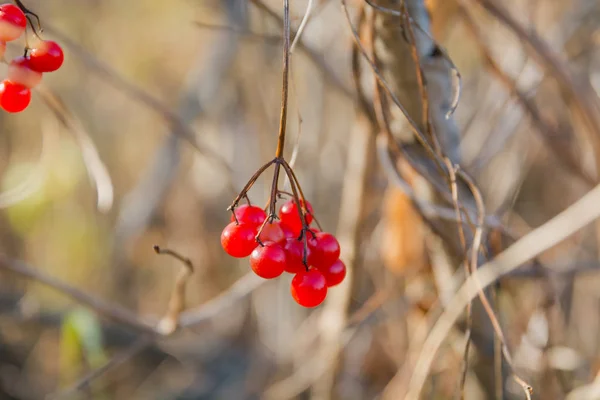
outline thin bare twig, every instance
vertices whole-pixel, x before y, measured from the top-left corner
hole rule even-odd
[[[400,11],[388,8],[375,3],[373,0],[364,0],[369,6],[378,11],[395,16],[403,18],[425,35],[435,44],[436,48],[443,55],[445,59],[450,65],[453,74],[452,78],[453,82],[452,88],[453,92],[452,100],[449,108],[445,115],[447,120],[453,115],[459,103],[462,87],[462,77],[454,62],[445,49],[435,39],[428,30],[424,28],[413,19],[406,10],[406,3],[402,1],[403,10]],[[414,31],[412,35],[414,39]]]
[[[297,45],[298,49],[302,49],[312,63],[319,67],[323,72],[328,81],[332,83],[333,87],[348,97],[353,98],[354,94],[353,90],[349,88],[347,84],[341,80],[337,73],[326,63],[323,56],[313,49],[304,43],[304,42],[301,38]],[[283,18],[260,0],[250,0],[256,7],[278,23],[283,29]],[[297,32],[292,32],[290,36],[295,36]]]
[[[290,47],[290,53],[293,53],[295,48],[298,43],[307,24],[310,18],[311,14],[313,10],[313,0],[308,0],[307,8],[303,18],[297,30],[296,34],[292,43]]]
[[[459,206],[458,191],[455,171],[455,167],[449,159],[446,159],[447,166],[450,176],[450,186],[454,203],[456,220],[459,237],[464,254],[463,267],[464,265],[465,276],[471,276],[471,270],[467,256],[467,244],[461,215]],[[460,399],[464,399],[465,395],[464,390],[468,369],[469,354],[470,348],[472,328],[473,323],[472,316],[472,302],[468,302],[466,309],[465,348],[464,346],[462,371],[459,386],[459,393]]]
[[[185,291],[187,282],[194,271],[193,263],[187,258],[172,250],[160,248],[159,246],[155,245],[154,250],[157,254],[168,255],[178,260],[183,264],[178,275],[177,276],[174,288],[168,305],[168,309],[165,315],[159,323],[156,329],[163,335],[168,335],[174,332],[177,328],[179,324],[179,318],[181,313],[185,307]]]

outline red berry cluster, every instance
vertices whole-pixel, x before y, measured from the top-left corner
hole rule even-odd
[[[346,267],[339,258],[340,246],[334,235],[315,228],[304,230],[297,204],[294,200],[288,200],[279,210],[279,220],[267,220],[267,214],[263,209],[250,205],[243,205],[236,208],[230,224],[226,226],[221,235],[221,245],[230,256],[241,258],[250,256],[250,266],[258,276],[267,279],[272,279],[281,275],[284,271],[295,275],[291,283],[291,293],[296,302],[305,307],[314,307],[322,303],[326,297],[328,288],[341,283],[346,276]],[[313,221],[313,208],[306,200],[306,227]]]
[[[0,83],[0,107],[6,111],[13,113],[22,111],[29,105],[31,98],[31,93],[30,89],[39,84],[42,78],[42,73],[55,71],[61,67],[64,57],[61,47],[53,41],[40,41],[36,46],[26,51],[26,55],[13,59],[9,65],[7,78]],[[12,4],[2,4],[0,8],[0,58],[3,58],[6,48],[6,42],[16,40],[25,32],[27,24],[27,18],[20,8]]]

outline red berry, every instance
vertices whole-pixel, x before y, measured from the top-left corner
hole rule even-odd
[[[22,35],[26,28],[27,21],[24,14],[17,6],[10,4],[4,4],[0,6],[0,41],[11,41],[16,39]]]
[[[40,72],[52,72],[58,70],[61,66],[64,60],[64,55],[61,47],[55,41],[42,41],[39,45],[31,50],[29,55],[30,61],[30,67],[34,70]]]
[[[277,220],[272,222],[267,222],[264,226],[259,238],[263,243],[269,241],[280,243],[285,240],[285,235],[280,223]]]
[[[286,225],[280,224],[282,225],[280,225],[284,233],[285,238],[293,238],[297,239],[299,235],[300,234],[296,233],[290,228]]]
[[[21,84],[12,82],[8,80],[5,80],[0,83],[0,107],[4,109],[5,111],[13,113],[22,111],[29,105],[31,98],[31,93],[29,89]]]
[[[255,238],[256,231],[254,226],[241,224],[238,225],[234,222],[226,226],[221,235],[221,243],[224,250],[233,257],[242,258],[250,255],[257,245]]]
[[[8,69],[8,80],[12,81],[12,82],[21,84],[29,88],[33,88],[39,84],[42,78],[42,73],[40,72],[34,71],[31,67],[28,59],[24,57],[18,57],[11,62]]]
[[[313,239],[310,233],[308,233],[309,242],[308,242],[311,252],[310,264],[315,267],[320,268],[328,267],[338,259],[340,254],[340,247],[338,242],[334,235],[324,232],[317,232],[314,239]]]
[[[297,240],[297,238],[287,238],[283,248],[286,254],[286,262],[285,271],[291,273],[296,273],[307,270],[303,262],[304,244],[304,240]],[[310,253],[310,251],[307,247],[307,260]]]
[[[327,267],[322,268],[318,268],[323,274],[326,280],[328,288],[334,286],[342,282],[346,275],[346,267],[344,263],[339,259],[334,262],[334,263]]]
[[[250,205],[244,204],[235,209],[235,215],[240,223],[258,226],[262,224],[266,218],[266,214],[264,210],[259,207],[254,206]],[[236,220],[232,214],[231,218],[231,222],[234,222]]]
[[[299,234],[302,228],[302,224],[296,203],[294,200],[290,200],[283,204],[279,212],[279,217],[282,224],[287,226],[297,235]],[[313,218],[313,209],[311,204],[306,200],[306,205],[307,213],[305,217],[306,222],[308,226],[312,222]]]
[[[305,307],[315,307],[322,303],[327,294],[327,284],[324,275],[319,270],[312,268],[308,272],[304,271],[297,273],[292,280],[291,285],[291,292],[292,296],[297,303]]]
[[[283,273],[286,262],[286,255],[280,244],[272,242],[266,242],[263,246],[259,246],[254,249],[250,256],[250,265],[254,272],[260,277],[267,279],[272,279],[278,277]]]

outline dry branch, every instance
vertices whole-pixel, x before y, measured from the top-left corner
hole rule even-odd
[[[469,302],[476,297],[480,287],[486,288],[503,276],[518,268],[525,262],[556,245],[600,217],[600,186],[596,186],[582,198],[547,222],[529,233],[508,248],[491,261],[481,266],[478,271],[468,278],[431,330],[426,340],[418,362],[415,368],[411,382],[410,390],[405,399],[417,399],[422,389],[436,354],[447,335]]]

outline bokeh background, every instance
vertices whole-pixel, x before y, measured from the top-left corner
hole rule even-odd
[[[62,43],[67,58],[62,69],[46,76],[29,109],[17,115],[0,113],[0,253],[82,291],[132,311],[151,322],[165,313],[180,264],[172,258],[156,255],[151,248],[156,244],[175,250],[192,260],[196,270],[187,283],[187,308],[193,312],[243,278],[242,294],[220,306],[215,315],[168,338],[146,341],[142,332],[93,312],[59,291],[0,267],[0,399],[84,398],[96,399],[207,399],[300,398],[372,399],[382,395],[395,375],[410,368],[415,331],[439,296],[452,292],[451,275],[459,266],[440,266],[424,253],[436,243],[409,201],[386,177],[369,136],[373,130],[358,110],[351,70],[351,35],[338,1],[320,0],[293,56],[286,156],[295,155],[295,171],[325,230],[339,233],[352,274],[348,287],[331,289],[327,305],[311,311],[298,307],[289,296],[290,275],[264,283],[248,278],[248,261],[228,258],[219,245],[220,233],[231,217],[226,208],[256,169],[274,155],[281,96],[281,2],[230,0],[77,0],[27,1],[26,5],[40,15],[45,36]],[[462,166],[475,177],[484,195],[488,210],[518,237],[539,226],[582,196],[597,183],[595,141],[586,134],[567,91],[509,30],[474,4],[469,12],[481,36],[474,36],[455,1],[427,1],[433,21],[433,32],[461,72],[463,89],[455,118],[461,130]],[[519,374],[532,385],[537,399],[597,399],[572,391],[592,385],[600,366],[600,311],[597,226],[589,226],[541,256],[546,273],[524,272],[503,280],[496,289],[495,305]],[[600,85],[600,4],[596,1],[511,0],[501,3],[525,26],[534,28],[571,72],[576,84]],[[458,325],[438,356],[424,392],[431,399],[450,399],[455,394],[463,361],[464,324]],[[475,350],[471,355],[465,393],[468,399],[495,398],[495,389],[476,373],[494,360]],[[540,128],[511,89],[487,65],[480,42],[538,111],[548,129]],[[271,181],[268,172],[251,191],[252,201],[264,205]],[[79,380],[115,357],[121,362],[73,391]],[[292,2],[292,26],[298,27],[307,3]],[[507,374],[504,398],[525,398]],[[8,47],[7,59],[21,54],[23,42]],[[352,188],[361,180],[360,197]]]

